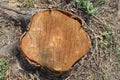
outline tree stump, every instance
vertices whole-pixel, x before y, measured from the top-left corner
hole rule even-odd
[[[48,9],[37,13],[33,15],[31,19],[29,24],[29,28],[27,32],[22,36],[20,40],[19,47],[22,52],[22,53],[28,60],[36,65],[38,65],[46,68],[54,72],[61,72],[69,70],[80,58],[86,54],[89,49],[90,45],[91,42],[89,37],[82,27],[83,21],[82,19],[70,13],[65,11],[52,9]]]

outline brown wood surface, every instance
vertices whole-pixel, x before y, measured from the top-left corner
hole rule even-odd
[[[74,63],[78,60],[84,55],[86,54],[89,49],[90,45],[90,40],[88,36],[82,27],[82,19],[78,17],[74,16],[71,15],[73,14],[64,11],[51,9],[53,10],[47,10],[36,13],[31,19],[29,25],[29,30],[23,36],[20,41],[20,49],[26,58],[35,63],[38,65],[45,67],[53,71],[66,71],[70,69]]]

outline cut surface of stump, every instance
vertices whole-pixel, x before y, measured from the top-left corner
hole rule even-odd
[[[70,69],[73,65],[77,61],[84,55],[86,54],[89,49],[90,45],[90,40],[88,36],[82,27],[82,19],[76,16],[72,16],[72,14],[68,12],[59,10],[49,9],[51,10],[47,10],[39,12],[33,15],[31,19],[29,24],[29,28],[27,32],[21,37],[20,43],[19,45],[20,49],[26,58],[32,62],[36,63],[38,65],[48,68],[49,70],[56,71],[66,71]]]

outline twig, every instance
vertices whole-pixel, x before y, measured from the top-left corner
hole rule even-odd
[[[95,47],[92,52],[91,57],[86,61],[90,61],[94,54],[98,53],[97,49],[98,51],[98,44],[97,37],[95,33],[92,28],[91,29],[86,23],[84,24],[88,27],[86,28],[90,28],[88,29],[93,33],[93,35],[95,38]],[[68,79],[73,75],[77,74],[77,71],[71,74],[69,74],[71,75],[64,80],[67,80]],[[84,64],[82,64],[78,67],[84,67]],[[93,70],[96,72],[100,74],[102,74],[100,72]]]
[[[94,30],[87,25],[87,23],[84,24],[88,27],[86,28],[90,28],[89,29],[93,34],[95,41],[95,47],[92,51],[91,57],[87,60],[90,61],[94,54],[99,52],[97,51],[98,49],[98,42],[97,37]]]
[[[91,19],[98,23],[99,24],[104,26],[106,26],[105,22],[101,21],[98,16],[98,17],[92,14],[92,16],[94,19]],[[95,20],[94,19],[95,19]]]

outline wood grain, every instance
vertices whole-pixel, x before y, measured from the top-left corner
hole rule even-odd
[[[72,14],[65,11],[50,9],[51,10],[46,10],[35,14],[31,19],[29,24],[29,28],[28,32],[24,34],[20,41],[20,48],[25,57],[29,59],[30,61],[34,62],[38,65],[45,67],[53,71],[66,71],[70,69],[75,62],[79,60],[82,56],[86,54],[89,49],[90,45],[90,40],[88,36],[84,30],[82,28],[82,19],[76,16],[73,17]]]

